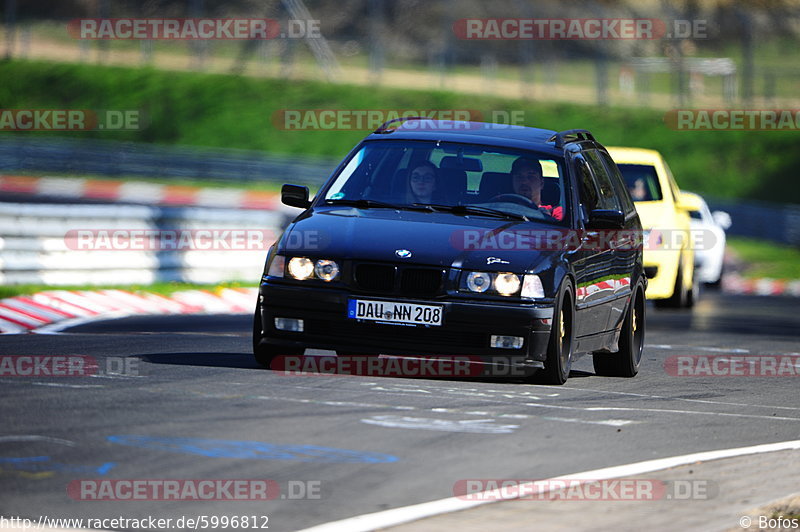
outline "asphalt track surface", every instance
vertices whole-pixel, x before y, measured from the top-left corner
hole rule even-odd
[[[709,291],[693,312],[667,312],[648,307],[646,346],[640,375],[632,379],[595,377],[589,356],[577,361],[566,386],[543,386],[497,380],[437,379],[349,376],[287,376],[257,367],[250,353],[251,316],[207,316],[139,317],[86,324],[55,335],[0,335],[1,355],[88,355],[96,359],[103,375],[74,377],[0,377],[0,515],[33,518],[170,518],[210,516],[267,516],[270,531],[295,530],[353,516],[454,496],[454,485],[461,479],[539,479],[675,455],[800,439],[800,377],[673,376],[664,365],[676,355],[780,357],[800,352],[800,316],[797,299],[723,295]],[[267,479],[277,482],[282,495],[267,501],[160,501],[156,500],[90,501],[67,491],[71,481],[80,479]],[[301,499],[300,481],[312,494]]]

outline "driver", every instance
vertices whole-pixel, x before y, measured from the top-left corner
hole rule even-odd
[[[522,196],[529,200],[546,213],[559,221],[563,219],[563,210],[561,206],[541,205],[541,193],[544,183],[543,178],[543,174],[540,162],[535,159],[518,157],[512,165],[511,174],[514,193]]]

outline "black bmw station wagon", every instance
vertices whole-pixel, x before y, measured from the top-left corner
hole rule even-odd
[[[602,145],[586,130],[553,131],[517,126],[413,118],[387,122],[353,149],[311,201],[307,186],[283,185],[282,203],[303,209],[268,252],[254,318],[254,351],[257,362],[267,367],[279,356],[300,356],[306,348],[335,350],[337,354],[390,355],[420,357],[467,355],[486,360],[516,360],[531,381],[564,384],[577,354],[592,354],[596,374],[631,377],[638,373],[644,343],[646,278],[643,274],[640,221],[618,169]]]

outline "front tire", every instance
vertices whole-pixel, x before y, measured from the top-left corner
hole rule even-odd
[[[544,369],[536,372],[533,376],[534,381],[545,384],[563,385],[567,380],[571,369],[574,341],[574,320],[575,314],[573,290],[571,280],[567,279],[562,283],[554,308],[553,321]]]
[[[596,375],[632,378],[638,373],[643,352],[645,329],[645,301],[644,290],[640,282],[632,294],[626,315],[624,319],[619,342],[619,352],[611,354],[603,353],[593,355],[593,364]]]
[[[690,309],[694,307],[700,297],[701,289],[701,284],[698,273],[697,269],[693,269],[693,275],[692,288],[688,292],[685,307]]]

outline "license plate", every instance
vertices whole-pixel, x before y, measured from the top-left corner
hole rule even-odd
[[[441,326],[443,321],[443,305],[426,305],[411,303],[350,299],[348,303],[347,317],[352,319],[365,320],[402,325],[422,325]]]

